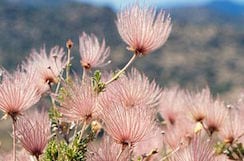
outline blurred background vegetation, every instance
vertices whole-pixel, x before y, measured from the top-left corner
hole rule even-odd
[[[163,87],[177,85],[189,89],[199,89],[208,85],[211,89],[214,95],[218,95],[224,99],[231,100],[235,99],[243,89],[244,85],[244,31],[243,27],[244,21],[244,6],[227,1],[215,1],[208,4],[197,6],[189,6],[166,9],[166,13],[170,13],[173,25],[172,31],[168,40],[164,46],[155,52],[147,56],[137,59],[133,66],[144,72],[151,80],[154,79]],[[44,46],[49,50],[56,45],[64,47],[67,39],[71,38],[74,43],[74,48],[72,54],[74,58],[72,61],[73,65],[72,70],[77,73],[81,72],[79,52],[78,38],[83,32],[96,34],[100,39],[105,38],[107,43],[111,48],[111,57],[112,63],[105,68],[108,70],[114,70],[123,66],[132,54],[126,50],[126,46],[120,38],[115,25],[116,13],[111,7],[96,7],[88,4],[72,1],[63,0],[57,1],[39,0],[33,1],[36,3],[28,3],[28,0],[17,1],[5,0],[0,0],[0,65],[11,71],[15,70],[18,64],[26,58],[33,48],[38,50]],[[7,121],[0,121],[0,151],[5,150],[9,150],[10,139],[4,139],[11,131]]]

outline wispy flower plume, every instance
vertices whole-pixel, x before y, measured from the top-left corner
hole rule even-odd
[[[207,129],[210,134],[213,134],[215,132],[219,132],[219,131],[224,125],[227,115],[227,110],[224,105],[224,103],[217,99],[209,106],[205,120],[203,122]]]
[[[35,73],[26,73],[19,70],[12,74],[7,73],[5,74],[1,84],[0,85],[0,109],[6,114],[10,116],[15,122],[17,116],[21,115],[21,113],[29,108],[37,102],[38,102],[41,96],[38,94],[36,86],[34,81],[36,76]]]
[[[159,112],[165,121],[168,126],[174,125],[177,123],[181,124],[181,120],[185,117],[184,110],[185,103],[184,101],[185,93],[182,91],[177,87],[174,87],[169,89],[165,88],[162,93],[160,100],[159,107]]]
[[[138,142],[146,138],[154,126],[152,115],[151,113],[150,115],[151,110],[146,110],[149,108],[125,108],[124,106],[117,103],[118,104],[114,104],[109,108],[104,107],[102,110],[102,118],[105,124],[105,129],[110,136],[114,139],[115,139],[117,143],[121,144],[124,146],[132,146],[136,144]]]
[[[87,156],[87,161],[125,161],[129,160],[129,155],[128,150],[123,151],[122,154],[120,154],[122,150],[122,145],[118,144],[113,141],[113,139],[108,136],[104,136],[103,138],[99,143],[95,142],[89,144],[87,149],[86,158]]]
[[[171,148],[176,148],[182,145],[183,144],[187,144],[192,138],[194,134],[194,124],[193,124],[186,119],[181,119],[181,122],[177,124],[173,125],[175,126],[170,126],[164,129],[163,134],[165,139],[165,143]]]
[[[65,66],[66,65],[66,61],[64,58],[64,54],[65,54],[63,49],[56,46],[51,49],[49,54],[48,55],[45,48],[41,48],[39,53],[35,50],[33,50],[26,62],[23,63],[23,67],[28,71],[26,72],[31,72],[35,71],[37,73],[36,80],[36,85],[39,89],[39,92],[42,93],[48,90],[50,85],[50,84],[58,82],[58,78],[61,72]]]
[[[172,156],[170,159],[170,161],[216,161],[215,154],[214,156],[213,142],[202,138],[202,136],[198,135],[196,135],[191,141],[191,142],[188,146],[184,147],[178,151],[174,154]]]
[[[133,51],[137,54],[145,55],[157,49],[165,43],[170,33],[171,29],[171,20],[170,16],[161,11],[157,15],[155,9],[153,8],[141,7],[138,3],[133,5],[129,6],[117,14],[117,20],[116,22],[119,33],[123,40],[129,45],[129,49]]]
[[[186,100],[187,106],[186,106],[188,111],[190,112],[192,117],[191,118],[196,122],[200,122],[204,120],[207,114],[208,109],[212,102],[213,101],[209,88],[204,88],[206,89],[202,89],[202,91],[197,93],[192,93],[188,92],[187,95]]]
[[[33,161],[33,160],[32,156],[27,153],[23,148],[21,151],[17,151],[16,161]],[[5,161],[3,160],[8,161],[14,160],[13,159],[12,152],[10,153],[5,153],[1,152],[0,157],[0,161]]]
[[[243,124],[242,126],[243,120],[240,118],[242,117],[239,109],[231,106],[232,107],[228,107],[228,113],[223,125],[223,128],[222,126],[219,133],[220,135],[222,140],[226,143],[232,144],[232,143],[241,139],[244,140],[244,129]]]
[[[24,149],[28,151],[31,155],[35,156],[38,160],[40,155],[44,153],[44,149],[48,143],[48,140],[51,134],[50,131],[50,126],[49,122],[48,115],[45,111],[41,112],[42,113],[35,112],[24,115],[22,118],[18,120],[16,125],[17,129],[17,137],[20,141]]]
[[[68,120],[69,121],[90,121],[96,117],[98,112],[96,104],[97,98],[97,96],[92,87],[89,85],[81,84],[83,83],[77,80],[71,85],[65,85],[66,95],[64,95],[63,100],[60,100],[60,104],[61,106],[60,111],[64,119]]]
[[[160,160],[161,156],[162,158],[161,153],[162,152],[164,145],[164,138],[159,129],[156,129],[151,131],[150,138],[144,140],[137,143],[134,148],[133,151],[134,158],[142,157],[146,159],[143,160],[149,161],[153,161]]]
[[[82,67],[84,67],[86,69],[96,68],[97,67],[101,67],[107,64],[109,62],[105,62],[108,57],[110,53],[110,48],[108,47],[106,47],[105,40],[103,40],[101,46],[96,36],[93,34],[90,36],[85,33],[83,33],[79,40],[80,45],[80,49],[81,62],[80,60]]]
[[[161,89],[154,81],[150,82],[148,78],[143,74],[142,74],[137,70],[132,68],[131,72],[128,72],[127,75],[122,77],[118,80],[109,85],[106,89],[106,91],[101,98],[103,102],[107,102],[108,105],[112,102],[120,102],[124,105],[122,106],[129,108],[145,106],[148,108],[156,107],[158,105],[161,94]]]

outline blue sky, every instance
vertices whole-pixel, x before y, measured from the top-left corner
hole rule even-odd
[[[108,5],[116,9],[119,9],[125,5],[129,3],[132,3],[136,1],[146,3],[144,4],[149,4],[155,6],[169,7],[174,6],[191,5],[197,5],[207,3],[215,0],[76,0],[78,1],[95,4],[95,5],[99,5],[103,6],[104,5]],[[229,0],[231,1],[244,4],[244,0]]]

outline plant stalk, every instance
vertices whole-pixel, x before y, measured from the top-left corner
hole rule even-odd
[[[16,122],[15,118],[12,118],[12,128],[13,132],[12,130],[13,138],[13,161],[16,161],[16,128],[15,124]]]
[[[117,74],[112,77],[114,78],[112,78],[108,81],[104,84],[107,85],[111,83],[117,79],[118,79],[120,75],[124,72],[135,59],[137,55],[134,53],[134,54],[126,65],[117,73],[115,73]]]

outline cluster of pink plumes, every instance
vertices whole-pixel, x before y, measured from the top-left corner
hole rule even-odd
[[[108,64],[108,59],[110,52],[110,48],[106,46],[105,39],[100,43],[95,35],[83,33],[79,40],[80,60],[83,71],[82,77],[70,73],[72,41],[67,41],[67,53],[61,47],[53,47],[48,55],[44,47],[39,51],[33,51],[30,55],[19,67],[15,72],[10,73],[3,69],[1,71],[0,98],[0,110],[5,113],[4,118],[11,117],[13,128],[13,150],[10,154],[0,153],[0,160],[27,161],[35,159],[40,161],[50,139],[53,136],[48,115],[44,108],[39,112],[29,109],[43,97],[50,96],[53,108],[57,109],[61,116],[59,121],[73,123],[78,134],[82,136],[87,128],[91,126],[94,131],[104,130],[103,137],[88,143],[86,159],[90,161],[128,161],[132,160],[151,161],[225,161],[232,160],[222,153],[217,154],[215,146],[220,142],[230,146],[236,143],[244,143],[244,102],[242,95],[233,105],[228,105],[219,99],[212,96],[208,87],[198,91],[183,90],[178,87],[162,88],[153,81],[149,80],[143,73],[134,68],[128,69],[136,58],[150,54],[165,43],[171,31],[171,17],[162,11],[157,12],[152,8],[134,4],[127,7],[117,14],[116,26],[121,37],[128,46],[128,51],[132,53],[132,57],[122,69],[114,73],[105,71],[101,72],[101,82],[94,82],[92,73]],[[61,88],[63,91],[62,100],[58,99]],[[21,145],[24,149],[16,148],[16,144]]]

